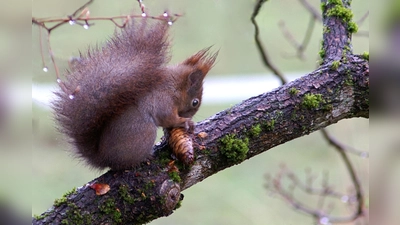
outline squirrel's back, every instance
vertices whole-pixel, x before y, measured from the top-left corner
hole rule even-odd
[[[90,50],[72,63],[70,71],[66,75],[66,80],[60,83],[61,89],[55,93],[57,97],[53,104],[56,119],[59,125],[60,130],[68,136],[77,150],[78,155],[84,158],[94,167],[107,167],[106,162],[112,159],[104,159],[104,164],[98,155],[101,134],[108,123],[129,108],[137,105],[139,100],[149,92],[149,87],[156,87],[162,84],[165,79],[162,69],[169,60],[169,41],[167,35],[168,24],[164,21],[156,21],[148,19],[142,19],[138,21],[130,21],[122,31],[114,35],[103,47]]]

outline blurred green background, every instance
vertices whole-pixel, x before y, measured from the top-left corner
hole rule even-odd
[[[285,164],[301,178],[305,178],[305,169],[310,168],[319,178],[315,184],[320,185],[322,173],[328,170],[330,183],[335,190],[351,194],[352,186],[344,165],[336,151],[325,143],[318,132],[274,148],[237,166],[230,168],[211,177],[183,192],[185,196],[182,207],[167,218],[160,218],[149,224],[311,224],[313,219],[291,209],[284,201],[264,188],[266,173],[276,174],[279,170],[279,165]],[[255,1],[205,0],[201,1],[189,0],[144,1],[149,15],[160,15],[165,10],[174,13],[184,14],[173,25],[170,33],[173,41],[172,54],[172,63],[178,62],[207,46],[214,45],[213,49],[220,49],[216,65],[207,77],[211,80],[218,77],[229,79],[233,77],[269,77],[275,79],[262,64],[254,42],[254,30],[250,20]],[[61,135],[56,131],[51,112],[47,106],[34,100],[32,107],[33,119],[32,178],[32,214],[40,214],[50,207],[55,199],[74,187],[80,186],[102,174],[102,171],[94,171],[87,168],[84,164],[73,158],[68,151],[69,147]],[[320,45],[322,30],[321,24],[317,23],[307,50],[305,61],[284,56],[295,53],[295,49],[285,39],[277,24],[282,20],[295,38],[301,43],[311,16],[298,1],[288,0],[266,2],[258,18],[263,42],[274,63],[285,73],[305,74],[316,67],[317,55]],[[51,33],[51,44],[58,66],[64,70],[70,58],[79,54],[79,50],[85,52],[86,47],[103,43],[116,30],[110,21],[94,21],[95,25],[86,30],[79,26],[63,25]],[[46,38],[40,40],[38,26],[32,26],[32,59],[33,83],[55,85],[55,74],[48,54]],[[365,151],[369,150],[368,131],[369,121],[364,119],[343,120],[335,125],[329,127],[329,131],[344,143]],[[34,0],[32,4],[32,17],[62,17],[70,14],[85,2],[76,0],[65,1],[47,0]],[[116,1],[96,0],[89,8],[92,17],[99,16],[113,16],[135,12],[139,14],[138,1]],[[195,120],[200,121],[241,101],[235,100],[223,102],[203,103],[201,110],[195,115]],[[368,159],[358,157],[351,156],[365,190],[368,194]],[[369,50],[369,39],[365,37],[355,36],[353,40],[354,53],[361,53]],[[361,18],[369,9],[365,1],[353,1],[354,21]],[[327,203],[334,202],[333,214],[351,213],[349,207],[339,201],[327,199]],[[318,199],[299,193],[299,198],[311,206],[317,206]],[[40,46],[41,40],[44,47],[45,64],[49,69],[48,73],[43,72],[43,63],[41,59]],[[359,31],[369,31],[368,19],[360,26]],[[309,0],[314,5],[319,11],[319,0]]]

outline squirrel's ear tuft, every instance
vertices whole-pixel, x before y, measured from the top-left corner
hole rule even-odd
[[[185,60],[182,64],[197,68],[197,69],[201,71],[204,76],[205,76],[214,64],[217,56],[218,55],[218,51],[213,54],[209,54],[209,51],[212,46],[209,47],[202,50]]]
[[[201,88],[203,83],[204,78],[206,74],[204,73],[200,70],[196,70],[196,71],[190,74],[189,75],[188,79],[189,91],[189,93],[191,89],[196,90]]]

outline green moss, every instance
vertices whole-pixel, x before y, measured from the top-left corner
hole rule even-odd
[[[343,49],[342,52],[342,56],[341,61],[344,63],[348,63],[348,59],[347,56],[349,52],[351,55],[351,50],[349,46],[346,45]]]
[[[304,99],[303,97],[302,105],[307,108],[310,109],[316,109],[323,101],[322,95],[320,94],[311,94],[307,93],[309,94],[305,94]]]
[[[335,6],[327,10],[327,16],[332,16],[340,18],[345,22],[347,23],[351,21],[353,17],[353,12],[349,9],[345,7],[342,5],[335,5]]]
[[[367,51],[363,52],[363,54],[361,56],[362,58],[368,61],[369,61],[369,52],[365,52]]]
[[[330,32],[330,28],[326,26],[324,26],[323,29],[323,33],[329,33]]]
[[[265,126],[266,130],[270,131],[274,130],[275,122],[275,120],[271,119],[273,120],[271,120],[267,122],[266,122],[264,126]]]
[[[121,185],[119,188],[118,192],[122,199],[126,202],[130,204],[134,204],[135,200],[134,199],[130,194],[127,186],[125,185]]]
[[[345,85],[349,86],[353,86],[354,84],[353,80],[351,79],[353,78],[347,78],[344,82]]]
[[[208,155],[212,154],[211,153],[211,150],[209,149],[204,149],[202,150],[203,154]]]
[[[171,156],[169,151],[159,151],[157,156],[158,156],[157,158],[158,162],[162,165],[167,165],[171,160]]]
[[[340,64],[340,62],[338,61],[333,61],[331,65],[331,69],[336,70],[339,68]]]
[[[323,12],[326,10],[326,3],[324,2],[323,1],[320,5],[322,13]]]
[[[220,140],[221,144],[220,152],[221,152],[228,162],[234,163],[238,163],[246,159],[246,156],[249,150],[248,143],[249,142],[248,138],[244,138],[244,139],[237,138],[235,134],[229,134],[225,136]]]
[[[146,191],[151,189],[155,187],[155,185],[154,181],[150,181],[145,184],[145,189]]]
[[[299,92],[299,90],[293,87],[289,90],[289,94],[293,96],[298,94]]]
[[[62,204],[66,204],[68,200],[67,201],[67,197],[64,196],[59,199],[56,199],[53,204],[54,204],[54,206],[58,207],[62,205]]]
[[[347,45],[345,45],[342,51],[342,61],[346,63],[348,61],[347,58],[347,54],[352,52],[350,47]]]
[[[54,206],[58,207],[62,205],[62,204],[66,204],[68,201],[67,197],[68,198],[71,195],[76,193],[77,191],[75,187],[71,190],[66,192],[66,194],[65,192],[61,198],[55,200],[53,204],[54,204]]]
[[[122,215],[121,213],[116,206],[116,205],[113,199],[111,198],[109,198],[106,200],[100,205],[98,207],[101,212],[111,217],[114,223],[121,223],[122,221]]]
[[[33,217],[37,220],[40,220],[46,218],[47,217],[47,213],[44,213],[40,215],[36,215],[36,213]]]
[[[63,197],[67,197],[73,194],[77,193],[77,190],[75,186],[72,190],[66,192],[63,196]]]
[[[181,177],[180,177],[178,172],[176,171],[172,171],[168,173],[169,176],[174,182],[179,183],[181,182]]]
[[[358,26],[355,22],[351,21],[348,23],[348,27],[347,28],[350,33],[357,33],[358,31]]]
[[[346,24],[347,22],[347,30],[351,33],[356,33],[358,30],[358,25],[354,22],[352,21],[353,17],[353,12],[348,8],[344,7],[344,6],[341,0],[328,0],[328,4],[334,5],[329,9],[328,8],[326,15],[329,16],[333,16],[342,19]],[[324,9],[326,9],[326,5],[325,4]],[[325,34],[325,29],[324,32]]]
[[[66,216],[67,218],[62,220],[61,223],[62,224],[81,225],[92,224],[91,217],[89,214],[82,214],[80,209],[73,203],[68,203],[68,208],[69,208],[66,212]]]
[[[342,0],[328,0],[328,4],[338,5],[343,6],[343,4]]]
[[[333,107],[332,104],[327,104],[323,106],[323,110],[330,111],[334,108]]]
[[[250,136],[253,137],[258,137],[260,134],[262,130],[260,124],[259,124],[252,126],[249,132],[250,132]]]
[[[183,202],[182,198],[181,201],[180,199],[176,205],[174,210],[175,210],[181,207],[182,205],[182,200]]]
[[[346,70],[346,80],[344,82],[345,85],[349,86],[353,86],[354,82],[353,84],[353,78],[351,74],[351,72],[348,68],[348,70]]]
[[[322,46],[319,52],[319,55],[322,60],[324,58],[326,54],[325,49],[324,50]]]
[[[291,114],[291,120],[293,120],[293,121],[297,119],[298,115],[297,117],[297,109],[294,109]]]

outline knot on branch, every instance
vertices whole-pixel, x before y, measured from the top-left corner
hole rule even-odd
[[[181,199],[180,187],[178,183],[175,182],[170,179],[168,179],[163,182],[160,189],[160,196],[164,198],[165,203],[163,206],[163,211],[165,216],[170,215],[172,212],[176,207],[178,203]]]

